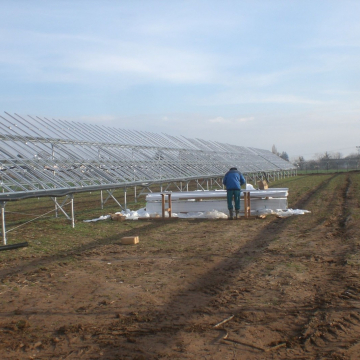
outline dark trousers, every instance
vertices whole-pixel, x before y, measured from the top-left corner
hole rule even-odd
[[[227,199],[228,209],[231,210],[233,209],[233,204],[232,202],[234,197],[235,206],[235,210],[240,210],[240,196],[241,190],[227,190]]]

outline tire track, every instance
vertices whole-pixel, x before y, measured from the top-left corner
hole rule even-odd
[[[329,268],[329,277],[332,281],[332,285],[317,294],[314,308],[300,332],[299,331],[298,339],[305,352],[311,354],[315,353],[319,356],[322,356],[340,359],[348,359],[346,353],[348,349],[359,344],[360,324],[360,312],[355,307],[359,305],[360,297],[360,285],[357,279],[345,268],[347,256],[354,251],[355,244],[349,241],[348,230],[348,225],[351,218],[350,210],[354,200],[354,186],[350,175],[347,175],[343,187],[336,192],[333,197],[337,195],[341,198],[341,203],[339,206],[341,212],[336,222],[333,222],[332,229],[335,241],[339,242],[339,250],[335,256],[336,260],[335,268]],[[329,289],[334,288],[333,283],[336,283],[344,290],[338,293],[329,293]],[[333,308],[341,306],[344,310],[339,312]]]

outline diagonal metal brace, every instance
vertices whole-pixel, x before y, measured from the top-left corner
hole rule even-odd
[[[63,208],[63,207],[69,198],[71,199],[72,197],[72,195],[66,195],[65,199],[64,200],[61,204],[58,203],[57,198],[51,197],[51,198],[55,204],[58,210],[59,208],[68,220],[72,220],[72,218],[67,214]]]
[[[110,189],[112,190],[106,190],[109,195],[107,197],[103,202],[102,200],[102,209],[103,207],[103,206],[107,201],[110,197],[111,198],[119,205],[122,210],[123,208],[123,207],[119,202],[113,195],[114,189]]]

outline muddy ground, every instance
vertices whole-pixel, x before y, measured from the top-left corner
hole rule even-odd
[[[269,185],[273,187],[289,187],[289,208],[311,210],[309,214],[282,219],[272,216],[261,219],[232,221],[224,220],[197,220],[110,222],[83,223],[78,219],[74,230],[63,220],[44,220],[30,229],[25,227],[17,232],[17,241],[29,240],[29,247],[0,253],[0,359],[245,359],[360,359],[360,209],[360,173],[353,173],[298,176]],[[135,245],[120,245],[120,237],[138,235],[141,243]],[[47,240],[43,250],[31,250],[43,236]],[[66,248],[57,250],[57,242],[66,241],[60,237],[71,239]]]

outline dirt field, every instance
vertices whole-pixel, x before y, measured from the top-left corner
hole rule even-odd
[[[221,220],[134,221],[128,222],[103,221],[85,224],[79,217],[74,230],[64,219],[43,219],[20,228],[9,235],[14,242],[29,241],[29,247],[0,253],[0,359],[242,359],[246,360],[265,359],[360,359],[360,172],[299,176],[270,184],[271,187],[289,187],[289,208],[311,210],[310,214],[281,219],[271,215],[264,219],[231,221]],[[138,234],[141,243],[135,245],[120,245],[120,237]],[[16,214],[6,218],[16,224]],[[15,211],[17,203],[6,208]],[[105,215],[99,209],[96,216]],[[81,216],[89,218],[90,213]]]

